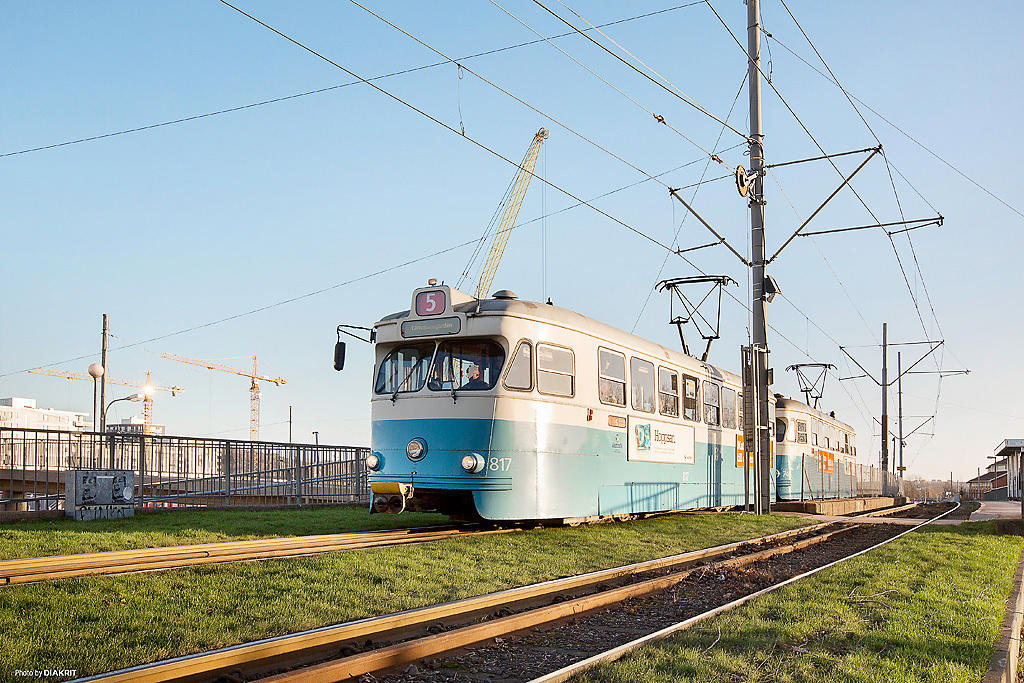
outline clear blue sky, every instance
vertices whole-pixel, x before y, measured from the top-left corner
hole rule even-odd
[[[220,319],[348,281],[479,236],[511,177],[512,167],[378,93],[362,85],[107,139],[0,158],[4,235],[0,395],[36,396],[44,407],[90,410],[91,386],[16,371],[99,351],[101,313],[110,313],[115,347]],[[0,28],[4,77],[0,154],[155,123],[343,83],[350,77],[215,1],[171,3],[5,3]],[[1000,196],[1019,206],[1016,131],[1022,102],[1017,64],[1024,7],[1015,2],[791,2],[790,7],[849,90]],[[353,344],[345,373],[334,373],[329,362],[337,322],[365,324],[408,305],[409,292],[430,277],[456,280],[471,252],[462,249],[275,308],[111,354],[110,375],[183,385],[186,393],[156,402],[156,419],[174,433],[244,437],[247,432],[247,381],[161,360],[164,351],[239,364],[255,352],[267,374],[286,376],[287,386],[263,390],[264,438],[286,439],[288,405],[295,405],[295,437],[338,443],[368,442],[370,348]],[[943,381],[934,438],[912,437],[907,455],[912,474],[969,476],[1001,439],[1024,434],[1024,373],[1016,342],[1024,331],[1018,300],[1024,222],[867,111],[896,168],[947,218],[945,226],[913,232],[916,253],[947,345],[946,368],[970,367],[972,375]],[[926,322],[922,329],[888,239],[878,231],[797,240],[771,268],[789,300],[873,368],[883,319],[896,341],[938,334],[906,237],[895,240]],[[545,43],[466,61],[476,70],[652,174],[703,158],[700,151]],[[588,199],[645,177],[473,77],[448,65],[383,80],[379,84],[457,128],[461,117],[467,133],[510,158],[520,159],[537,127],[552,129],[541,163],[551,181]],[[625,329],[632,328],[666,253],[584,206],[548,218],[548,292],[555,302]],[[712,112],[725,117],[745,72],[745,57],[704,4],[608,28],[608,33]],[[276,3],[250,0],[241,7],[364,76],[438,61],[436,55],[347,2]],[[784,50],[783,43],[814,64],[815,56],[776,0],[763,0],[764,25],[782,43],[771,43],[773,81],[829,153],[873,146],[873,139],[840,92]],[[491,3],[393,3],[372,7],[450,55],[460,56],[531,39],[535,36]],[[722,128],[575,35],[557,44],[705,147],[713,146]],[[777,172],[796,213],[772,179],[768,181],[768,245],[778,245],[837,183],[835,170],[818,164]],[[659,240],[669,242],[682,213],[661,185],[647,182],[594,203]],[[541,299],[541,232],[535,222],[514,233],[495,284]],[[828,385],[824,404],[857,427],[863,459],[878,457],[870,417],[879,413],[878,389],[864,380]],[[764,114],[769,161],[798,159],[818,152],[772,92],[766,90]],[[702,187],[694,204],[737,245],[746,248],[747,210],[726,179]],[[832,341],[779,298],[768,310],[772,324],[813,357],[852,372]],[[899,219],[885,164],[876,158],[853,184],[882,220]],[[746,312],[729,302],[711,360],[733,369],[746,336]],[[568,3],[594,24],[685,3]],[[857,200],[846,192],[814,221],[820,229],[871,222]],[[640,315],[636,332],[669,345],[677,344],[660,294]],[[938,382],[919,375],[905,382],[907,415],[931,415]],[[778,392],[795,394],[795,379],[782,368],[808,357],[772,333]],[[746,274],[722,248],[692,255],[705,271],[733,274],[745,299]],[[515,2],[504,6],[547,36],[566,29],[533,3]],[[928,205],[896,174],[897,187],[907,218],[932,215]],[[713,4],[742,39],[746,9],[738,0],[719,0]],[[664,177],[675,187],[699,181],[706,165],[702,160]],[[679,236],[684,247],[709,241],[701,226],[688,218]],[[519,220],[539,217],[545,194],[535,182]],[[693,275],[691,267],[672,257],[663,276]],[[744,91],[729,122],[747,127]],[[572,202],[548,188],[549,212]],[[746,162],[741,149],[721,154],[730,165]],[[96,357],[54,366],[80,372]],[[718,148],[743,142],[727,130]],[[847,172],[858,162],[851,156],[836,163]],[[135,409],[120,403],[115,418]],[[712,163],[708,178],[725,172]]]

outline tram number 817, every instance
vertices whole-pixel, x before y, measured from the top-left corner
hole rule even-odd
[[[493,471],[499,471],[506,472],[510,470],[512,461],[512,458],[508,457],[490,457],[488,464],[488,470]]]

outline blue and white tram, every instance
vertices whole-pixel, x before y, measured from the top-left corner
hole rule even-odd
[[[371,511],[436,510],[452,515],[496,521],[559,520],[570,521],[680,509],[736,505],[744,502],[740,377],[713,366],[563,308],[521,300],[507,290],[481,301],[448,286],[434,284],[414,291],[410,309],[386,316],[376,323],[370,467]]]
[[[834,413],[825,413],[800,401],[776,395],[775,438],[777,465],[777,493],[779,501],[851,497],[857,495],[856,435],[853,427],[837,419]]]

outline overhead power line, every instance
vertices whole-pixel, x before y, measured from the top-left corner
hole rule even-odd
[[[448,247],[341,282],[332,284],[318,289],[234,314],[120,346],[110,350],[116,351],[139,347],[154,342],[232,321],[309,298],[401,269],[474,244],[478,243],[478,237]],[[649,177],[621,186],[590,198],[587,202],[580,201],[543,215],[516,224],[512,230],[518,229],[556,215],[584,206],[588,202],[593,202],[651,181]],[[11,376],[27,372],[31,369],[56,366],[95,357],[95,352],[51,362],[37,364],[21,369],[0,374],[0,378]],[[699,158],[685,163],[655,175],[661,177],[698,163],[705,159]],[[746,143],[740,143],[728,149],[734,149]],[[680,189],[687,189],[699,183],[694,183]]]
[[[843,85],[784,0],[780,0],[782,5],[808,44],[817,56],[828,73],[831,79],[840,89],[852,108],[881,148],[882,142],[862,113],[848,91]],[[942,335],[942,330],[913,243],[912,237],[908,233],[906,237],[927,302],[938,332]],[[887,172],[900,215],[901,219],[906,221],[901,200],[896,187],[888,157],[883,150],[883,159],[886,164]],[[893,234],[889,233],[888,238],[898,262],[917,309],[918,304],[909,282],[893,238]],[[922,328],[926,336],[929,332],[924,324],[923,318],[918,307],[918,316],[921,321]]]
[[[362,79],[348,82],[222,109],[100,134],[2,153],[1,158],[48,150],[73,145],[169,126],[254,108],[323,93],[363,83]],[[578,31],[569,31],[534,40],[520,42],[456,58],[408,68],[368,78],[367,80],[375,81],[473,59],[538,44],[542,42],[577,35]],[[619,19],[600,24],[597,28],[603,28],[647,18],[675,11],[696,5],[703,4],[704,0],[698,0],[666,8]]]
[[[533,0],[537,5],[615,58],[642,76],[692,107],[746,139],[748,136],[713,114],[701,105],[674,87],[654,78],[596,40],[585,31],[581,29],[549,8],[538,0]]]
[[[525,28],[541,38],[545,42],[609,87],[650,115],[656,121],[672,131],[702,151],[711,159],[727,167],[729,166],[719,157],[714,152],[710,151],[670,122],[664,115],[657,113],[585,64],[549,39],[545,38],[539,31],[495,0],[489,0],[492,4]]]
[[[851,98],[899,133],[957,174],[1020,217],[1024,219],[1024,211],[1015,207],[973,178],[912,135],[899,125],[883,115],[877,110],[857,96],[847,90]],[[839,88],[839,84],[812,64],[777,37],[771,34],[771,40],[788,52],[794,57],[820,76]],[[895,170],[914,190],[927,204],[928,200],[894,167]]]
[[[459,65],[464,70],[493,88],[509,97],[580,139],[640,173],[668,188],[668,185],[611,150],[558,119],[526,101],[497,83],[470,68]],[[350,0],[351,3],[434,53],[451,61],[448,55],[429,43],[361,4],[356,0]],[[460,134],[466,138],[465,131],[460,129]]]

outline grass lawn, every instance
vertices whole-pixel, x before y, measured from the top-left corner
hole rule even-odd
[[[14,669],[73,668],[81,676],[374,615],[442,602],[549,579],[773,533],[809,524],[809,520],[793,517],[726,514],[674,516],[580,528],[561,528],[447,540],[426,544],[323,554],[314,557],[209,566],[155,573],[73,579],[0,589],[0,680],[12,679]]]
[[[412,513],[400,515],[370,515],[364,506],[340,506],[330,508],[252,511],[240,510],[178,510],[154,513],[140,513],[133,518],[82,522],[66,519],[33,521],[0,524],[0,560],[17,558],[129,549],[285,536],[294,536],[444,524],[449,522],[447,515]]]
[[[994,523],[988,522],[952,527],[930,527],[723,614],[573,680],[627,682],[639,681],[819,681],[838,682],[981,681],[999,635],[999,629],[1024,541],[1021,537],[994,535]]]

